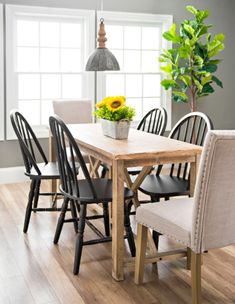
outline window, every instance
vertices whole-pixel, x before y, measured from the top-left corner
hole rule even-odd
[[[162,33],[170,28],[172,23],[172,16],[164,15],[137,14],[127,13],[122,13],[102,11],[97,13],[97,20],[99,24],[100,18],[104,18],[107,41],[106,45],[116,57],[120,65],[120,72],[112,72],[98,73],[97,83],[98,83],[97,99],[100,100],[109,95],[124,95],[128,104],[132,106],[136,109],[136,124],[150,109],[161,105],[167,109],[168,117],[168,129],[170,129],[171,117],[171,102],[169,92],[164,91],[160,84],[162,78],[162,74],[159,68],[158,58],[162,49],[170,48],[170,44],[165,41],[162,37]]]
[[[6,5],[7,69],[7,114],[13,108],[18,108],[33,126],[39,136],[48,136],[48,118],[52,112],[52,100],[61,98],[65,99],[82,98],[87,98],[94,99],[94,90],[89,89],[93,84],[93,76],[89,73],[85,73],[84,68],[88,54],[94,49],[94,12],[89,11],[20,6]],[[12,138],[12,130],[8,120],[7,131],[7,138]]]
[[[0,3],[0,140],[3,140],[4,138],[4,88],[3,77],[4,70],[3,51],[3,7]]]

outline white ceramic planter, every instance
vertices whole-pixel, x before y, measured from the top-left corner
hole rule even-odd
[[[101,123],[104,136],[108,136],[115,139],[127,139],[128,137],[129,130],[130,126],[130,121],[126,120],[115,121],[111,121],[103,119],[101,119]]]

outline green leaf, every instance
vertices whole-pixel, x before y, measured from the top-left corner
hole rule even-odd
[[[207,33],[208,31],[208,26],[204,26],[206,25],[202,26],[197,30],[196,35],[198,37],[199,37]]]
[[[203,69],[207,72],[214,73],[217,69],[217,65],[216,64],[212,64],[210,63],[206,65],[205,65]]]
[[[161,81],[161,85],[167,90],[170,88],[172,88],[176,87],[176,81],[171,79],[165,79]]]
[[[187,5],[186,7],[187,11],[191,12],[192,14],[196,16],[198,12],[198,10],[193,6]]]
[[[184,102],[188,100],[188,97],[184,92],[174,91],[172,92],[173,96],[180,97],[180,100],[181,98]]]
[[[183,25],[185,30],[193,37],[194,37],[195,30],[189,25],[185,24]]]
[[[191,77],[188,75],[181,75],[180,74],[179,79],[181,79],[184,83],[188,88],[191,84]]]
[[[224,34],[220,33],[215,35],[213,40],[217,40],[221,42],[224,41],[225,37]]]
[[[203,58],[198,55],[196,55],[195,58],[195,64],[199,66],[200,67],[202,67],[204,62]]]
[[[212,79],[219,87],[223,88],[223,84],[222,81],[215,76],[213,74]]]
[[[219,59],[215,59],[217,60],[210,60],[209,63],[217,65],[218,64],[223,61]]]
[[[202,90],[201,93],[204,94],[204,93],[207,94],[213,93],[214,91],[213,87],[208,83],[204,85]]]
[[[168,74],[171,74],[172,70],[172,64],[169,63],[168,65],[160,67],[160,69],[164,72]]]
[[[179,55],[181,58],[188,59],[190,57],[191,49],[189,45],[186,45],[179,47],[178,52],[179,50]]]
[[[212,76],[210,73],[209,75],[202,78],[201,81],[202,86],[203,86],[207,83],[211,81],[212,77]]]
[[[166,40],[171,41],[174,43],[180,43],[181,41],[181,37],[176,34],[176,25],[174,22],[170,30],[171,31],[165,32],[163,34],[163,36]]]
[[[200,93],[202,91],[203,87],[201,83],[194,77],[193,76],[193,80],[196,86]]]

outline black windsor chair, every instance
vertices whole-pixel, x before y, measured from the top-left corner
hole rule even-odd
[[[11,123],[18,140],[24,163],[25,167],[25,175],[29,177],[31,181],[30,189],[28,197],[28,201],[26,211],[23,232],[26,233],[28,229],[29,224],[32,211],[58,211],[61,209],[56,207],[55,203],[56,201],[57,195],[61,195],[61,193],[52,192],[46,193],[47,192],[42,193],[40,190],[41,181],[44,180],[60,179],[60,177],[57,165],[55,162],[48,162],[44,152],[36,136],[31,127],[27,121],[21,113],[16,110],[12,110],[10,114]],[[39,196],[50,196],[54,197],[53,202],[51,207],[45,208],[39,208],[38,205]],[[75,217],[75,210],[74,206],[71,206],[72,210],[71,209],[72,213]],[[44,162],[38,163],[36,159],[40,159]]]
[[[76,243],[73,274],[78,274],[79,272],[82,250],[83,246],[111,241],[111,236],[105,236],[89,221],[91,220],[106,217],[108,218],[108,214],[87,216],[87,205],[101,203],[107,205],[112,201],[112,181],[108,179],[102,178],[93,179],[91,178],[79,148],[75,140],[67,127],[57,115],[49,117],[50,127],[55,143],[60,173],[61,175],[61,184],[60,189],[64,196],[64,200],[61,213],[58,222],[54,239],[55,244],[58,242],[63,225],[66,221],[65,217],[69,201],[74,201],[79,212],[78,227],[78,233]],[[124,224],[127,238],[132,256],[135,256],[135,246],[134,239],[130,224],[127,204],[125,204],[125,209]],[[84,235],[85,223],[100,237],[97,239],[83,241]],[[79,162],[81,170],[84,176],[84,179],[77,179],[76,170],[75,159]],[[133,198],[133,192],[125,187],[124,193],[124,197],[127,201]],[[70,152],[68,157],[68,147]]]

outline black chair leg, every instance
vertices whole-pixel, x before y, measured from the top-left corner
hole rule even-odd
[[[156,231],[153,231],[152,233],[152,237],[155,244],[157,250],[158,250],[159,244],[159,236],[162,234]],[[159,202],[160,200],[159,196],[151,196],[151,201],[154,202]]]
[[[153,231],[152,233],[152,237],[155,244],[157,250],[158,250],[159,244],[159,236],[162,234],[156,231]]]
[[[136,253],[136,249],[135,244],[133,232],[130,223],[130,212],[132,204],[131,202],[128,204],[125,203],[124,220],[124,225],[126,233],[129,246],[132,257],[135,257]]]
[[[105,234],[106,236],[110,236],[110,229],[109,214],[108,203],[104,203],[102,204],[103,206],[103,212],[104,222]]]
[[[73,221],[75,233],[78,233],[78,222],[77,218],[78,219],[76,210],[76,206],[74,200],[70,200],[70,202],[71,214],[74,221]]]
[[[68,205],[69,199],[65,197],[63,202],[60,215],[58,220],[55,234],[54,239],[54,244],[57,244],[59,240],[62,229],[64,222],[65,217],[67,209],[68,209]]]
[[[40,190],[41,180],[36,180],[35,192],[34,197],[33,208],[37,208],[38,206],[38,202]],[[36,213],[36,210],[34,210],[34,213]]]
[[[36,182],[35,180],[31,180],[30,189],[28,197],[28,203],[27,205],[25,217],[23,231],[25,233],[27,233],[28,228],[30,220],[32,210],[32,206],[35,190]]]
[[[103,164],[103,168],[101,174],[101,178],[105,178],[107,173],[109,170],[109,169],[106,164]]]
[[[73,271],[74,275],[77,275],[79,272],[81,258],[83,245],[83,239],[85,226],[86,218],[86,208],[87,208],[86,204],[82,204],[80,208],[80,213],[79,220],[78,233],[76,243],[75,252],[74,267]]]

